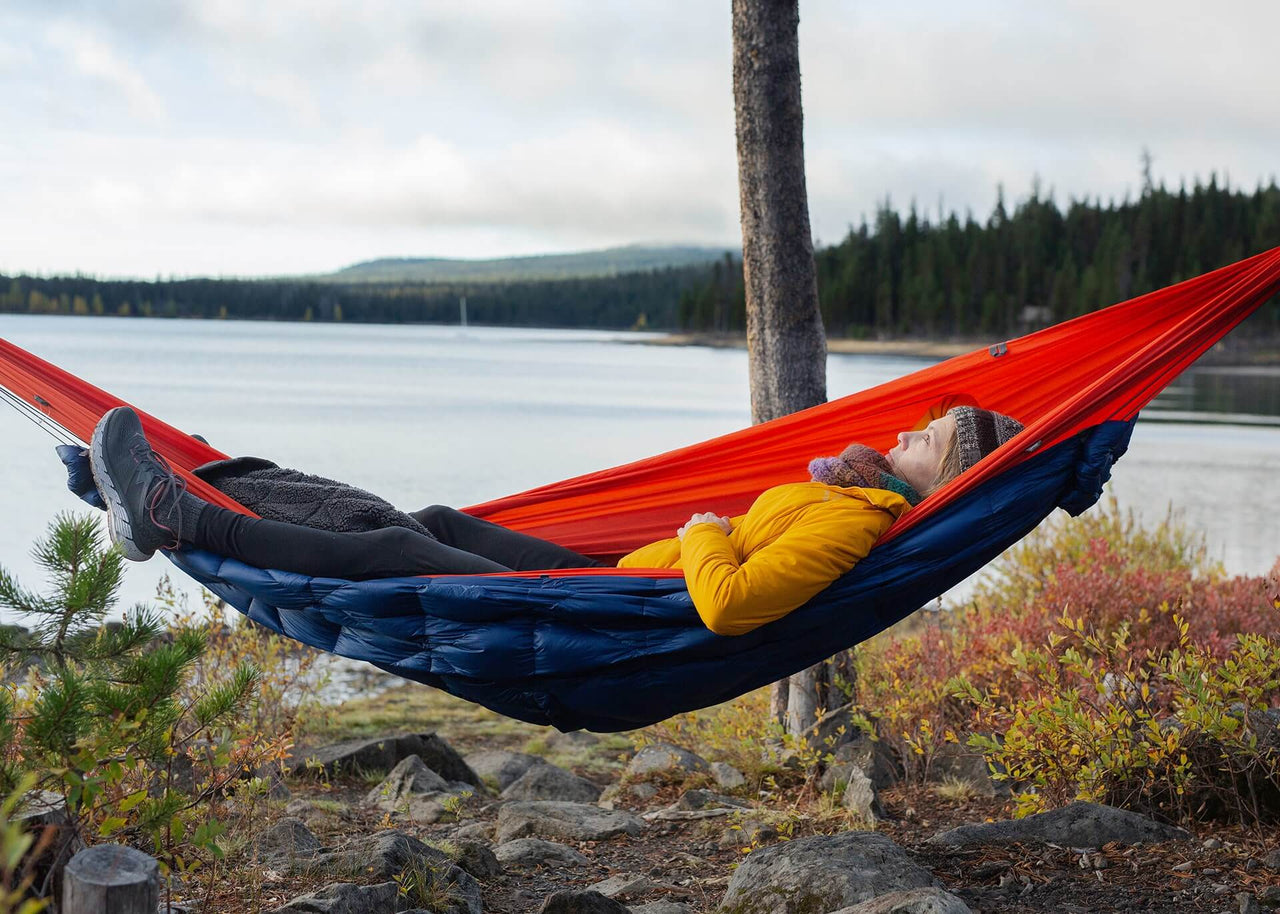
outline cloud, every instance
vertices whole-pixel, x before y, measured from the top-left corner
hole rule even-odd
[[[134,117],[149,120],[161,120],[165,114],[164,104],[139,71],[118,55],[114,48],[99,36],[81,26],[65,21],[57,21],[50,25],[46,34],[47,43],[53,48],[63,52],[77,72],[122,95]]]
[[[487,256],[647,239],[732,243],[739,230],[728,4],[483,0],[466,4],[408,4],[393,0],[114,0],[67,0],[56,14],[33,0],[15,0],[0,11],[0,35],[32,35],[35,60],[54,48],[71,66],[5,68],[0,46],[0,85],[14,130],[0,141],[0,174],[12,190],[0,218],[0,250],[8,262],[46,269],[105,263],[121,272],[187,271],[220,260],[224,272],[313,267],[321,253],[338,263],[383,253]],[[1016,199],[1037,176],[1064,201],[1071,196],[1119,197],[1137,190],[1141,148],[1154,151],[1156,175],[1172,182],[1216,169],[1247,185],[1274,172],[1280,118],[1267,46],[1280,24],[1280,3],[1224,0],[1210,7],[1190,0],[1066,0],[1050,5],[1001,0],[884,5],[863,0],[802,0],[800,34],[808,182],[814,233],[833,242],[888,195],[898,205],[989,212],[999,182]]]

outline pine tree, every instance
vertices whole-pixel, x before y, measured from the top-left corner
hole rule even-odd
[[[27,589],[0,567],[0,608],[19,613],[33,628],[0,627],[0,657],[10,669],[25,663],[32,698],[20,709],[13,690],[0,690],[0,793],[9,793],[35,774],[35,786],[64,795],[69,813],[84,833],[147,841],[158,851],[172,847],[175,822],[184,840],[215,853],[219,826],[208,821],[207,802],[243,774],[226,748],[233,741],[229,727],[245,712],[259,690],[260,674],[251,664],[239,665],[224,684],[209,688],[193,699],[184,693],[191,667],[207,648],[207,631],[190,627],[167,631],[153,608],[137,604],[117,623],[105,618],[117,604],[123,565],[122,554],[106,543],[98,520],[92,516],[59,515],[32,553],[52,586],[46,594]],[[207,776],[194,776],[195,746],[215,747]],[[185,822],[200,825],[188,834]]]

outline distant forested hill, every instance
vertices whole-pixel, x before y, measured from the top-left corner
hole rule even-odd
[[[385,258],[361,263],[315,278],[322,281],[339,282],[452,283],[461,282],[491,283],[515,281],[607,277],[666,268],[710,263],[724,256],[728,249],[693,246],[671,246],[661,247],[632,245],[597,251],[483,260],[471,260],[428,258]]]
[[[1280,244],[1280,190],[1274,182],[1251,192],[1227,189],[1213,180],[1174,192],[1147,182],[1139,199],[1113,203],[1072,201],[1063,209],[1037,188],[1009,211],[1002,195],[986,222],[953,214],[934,221],[913,207],[904,215],[885,205],[873,222],[851,230],[843,242],[816,252],[822,314],[828,334],[835,337],[899,336],[1003,336],[1062,320],[1175,283]],[[740,332],[745,326],[745,304],[740,262],[715,263],[701,285],[682,294],[679,311],[680,326],[693,331]],[[1280,305],[1274,300],[1250,321],[1256,331],[1280,335]]]
[[[457,324],[464,296],[469,323],[512,326],[626,329],[676,327],[676,308],[683,292],[702,281],[707,267],[699,265],[624,274],[620,276],[537,281],[420,283],[380,282],[343,283],[308,280],[244,280],[202,279],[145,281],[101,280],[87,276],[58,277],[0,276],[0,311],[27,313],[243,319]]]
[[[1065,208],[1037,189],[1009,210],[1002,197],[984,223],[970,215],[932,219],[912,208],[903,214],[885,205],[872,223],[855,227],[841,243],[816,251],[822,311],[828,334],[834,337],[1003,337],[1069,318],[1201,273],[1280,244],[1280,190],[1274,182],[1251,192],[1230,189],[1213,180],[1174,192],[1147,183],[1139,199],[1120,202],[1072,201]],[[624,248],[586,254],[480,262],[412,261],[438,271],[432,281],[373,279],[390,261],[373,261],[321,279],[119,281],[88,277],[0,277],[0,312],[334,321],[456,323],[464,295],[469,321],[476,324],[623,329],[635,327],[735,333],[746,327],[741,260],[726,253],[692,248]],[[1250,321],[1251,333],[1280,337],[1280,303],[1272,302]],[[701,251],[699,262],[680,265],[670,261],[676,251]],[[614,273],[550,278],[557,270],[606,270]],[[666,258],[661,267],[644,267],[644,257]],[[536,279],[530,272],[535,266],[548,274]]]

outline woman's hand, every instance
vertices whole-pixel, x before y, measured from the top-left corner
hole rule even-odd
[[[682,540],[687,530],[694,525],[701,523],[711,523],[718,526],[726,536],[732,532],[732,524],[730,518],[716,515],[712,512],[694,513],[687,523],[677,530],[677,537]]]

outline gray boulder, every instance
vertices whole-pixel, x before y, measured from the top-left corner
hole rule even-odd
[[[929,844],[957,846],[977,844],[1048,843],[1071,847],[1100,847],[1113,841],[1122,844],[1149,843],[1189,839],[1188,832],[1135,813],[1095,803],[1077,802],[1064,807],[1019,819],[961,826],[938,834],[929,839]]]
[[[828,765],[821,778],[820,785],[825,792],[833,792],[841,784],[848,784],[850,780],[850,771],[855,768],[859,770],[869,779],[876,790],[884,790],[896,784],[900,778],[898,763],[891,749],[882,741],[864,736],[836,748],[833,761]]]
[[[499,845],[494,849],[495,857],[500,863],[514,866],[529,867],[554,864],[565,865],[578,865],[588,863],[588,859],[577,851],[566,845],[535,838],[518,838]]]
[[[944,743],[934,754],[929,763],[927,780],[934,783],[950,780],[967,783],[977,795],[986,797],[1007,796],[1011,790],[1006,782],[993,779],[987,760],[981,753],[969,747],[953,743]]]
[[[426,794],[448,790],[449,784],[440,775],[431,769],[416,755],[410,755],[396,764],[381,784],[373,788],[366,796],[366,802],[372,805],[382,805],[389,802],[393,804],[409,794]]]
[[[700,810],[710,808],[732,807],[737,808],[750,808],[749,804],[740,799],[719,794],[709,790],[695,788],[685,791],[674,805],[674,809],[685,810]]]
[[[269,914],[393,914],[402,906],[398,904],[398,888],[395,882],[385,882],[374,885],[357,885],[349,883],[338,883],[330,884],[315,892],[296,897],[284,905],[273,909]]]
[[[659,775],[681,776],[699,772],[708,772],[710,768],[709,764],[699,756],[683,748],[664,743],[657,743],[642,747],[631,759],[625,771],[625,777],[637,779]]]
[[[637,894],[641,894],[655,887],[655,883],[645,876],[628,874],[615,874],[602,881],[590,885],[587,890],[599,893],[611,898],[619,898]]]
[[[862,732],[853,721],[853,703],[847,703],[828,711],[811,727],[805,732],[804,737],[812,747],[822,750],[832,749],[861,738]]]
[[[685,903],[666,901],[658,901],[629,907],[631,914],[694,914],[694,909]]]
[[[501,798],[509,800],[556,800],[586,803],[594,803],[600,798],[601,788],[588,780],[554,765],[544,764],[530,767],[526,772],[502,791]]]
[[[370,790],[365,799],[367,803],[388,811],[404,812],[415,822],[434,823],[446,816],[449,802],[474,794],[479,788],[463,782],[447,782],[415,755],[410,755],[397,764],[382,783]]]
[[[724,790],[733,790],[746,785],[746,779],[742,772],[730,764],[723,762],[713,762],[710,766],[711,773],[719,787]]]
[[[337,876],[388,879],[408,869],[425,874],[432,892],[447,894],[456,901],[456,910],[470,914],[481,914],[481,891],[478,883],[466,872],[452,863],[446,855],[413,837],[397,831],[383,831],[374,835],[358,838],[338,848],[318,854],[305,864],[307,871]]]
[[[884,836],[868,832],[848,832],[841,835],[808,837],[756,850],[746,857],[730,879],[721,907],[737,914],[806,914],[811,911],[832,911],[891,892],[935,886],[935,882],[930,872],[913,862],[905,851]]]
[[[566,732],[557,732],[549,736],[546,740],[547,747],[560,751],[588,749],[595,746],[599,743],[599,736],[587,731],[579,730]]]
[[[450,835],[451,840],[458,842],[467,841],[492,841],[494,836],[494,823],[490,822],[478,821],[454,829]]]
[[[841,799],[841,805],[866,822],[871,823],[884,818],[884,811],[872,782],[857,766],[848,770],[848,780]]]
[[[294,774],[301,774],[317,770],[309,763],[314,761],[325,774],[357,769],[390,771],[395,765],[411,755],[418,755],[428,767],[446,780],[463,782],[478,787],[482,785],[481,780],[448,743],[434,733],[420,734],[401,734],[369,739],[355,739],[325,746],[295,750],[289,764]]]
[[[532,837],[560,838],[577,841],[598,841],[624,834],[639,836],[646,826],[640,818],[622,811],[604,809],[588,804],[554,801],[520,801],[506,804],[500,809],[497,822],[496,837],[500,844],[515,838]]]
[[[597,892],[591,891],[567,891],[555,893],[547,897],[537,914],[630,914],[629,909],[620,903]]]
[[[538,756],[517,752],[502,750],[486,750],[466,756],[465,762],[483,779],[491,779],[496,781],[499,791],[504,790],[532,768],[551,765],[546,760]]]
[[[492,849],[486,843],[470,840],[457,841],[458,854],[454,860],[455,864],[471,875],[477,878],[486,878],[503,874],[503,869]]]
[[[923,888],[891,893],[835,912],[833,914],[973,914],[972,910],[958,897],[938,888]]]
[[[290,816],[283,818],[254,837],[251,844],[252,850],[257,859],[267,862],[303,860],[313,857],[320,849],[321,843],[300,818]]]

